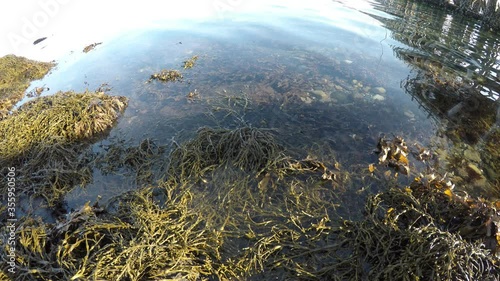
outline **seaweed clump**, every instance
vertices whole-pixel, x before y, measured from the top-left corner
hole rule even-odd
[[[183,76],[182,75],[179,71],[175,70],[162,70],[162,71],[152,74],[148,82],[150,82],[153,80],[158,80],[164,82],[173,82],[182,80]]]
[[[213,170],[217,167],[231,165],[246,171],[256,171],[258,174],[266,169],[279,165],[279,161],[284,159],[283,149],[274,139],[270,132],[260,129],[245,127],[233,130],[221,129],[203,128],[198,131],[197,137],[182,146],[178,146],[171,154],[170,173],[184,179],[203,176],[205,172]]]
[[[20,57],[13,55],[8,55],[0,58],[0,120],[6,117],[8,113],[16,103],[22,99],[27,88],[28,88],[31,81],[43,78],[55,64],[46,62],[39,62]]]
[[[16,156],[23,155],[36,146],[58,143],[68,143],[88,139],[102,133],[111,127],[127,104],[126,98],[109,96],[102,92],[90,93],[59,92],[55,95],[36,99],[23,105],[10,117],[0,122],[0,136],[2,140],[0,144],[0,151],[1,159],[10,159]]]
[[[17,230],[19,241],[16,264],[17,264],[16,280],[75,280],[84,278],[112,280],[150,280],[160,278],[186,278],[190,280],[199,280],[210,268],[211,260],[217,257],[217,248],[218,242],[216,234],[205,227],[203,219],[188,207],[193,195],[188,192],[181,194],[176,194],[166,189],[145,188],[141,190],[123,195],[110,205],[107,212],[98,206],[86,204],[80,209],[68,214],[66,218],[56,224],[48,224],[29,218],[22,222],[23,227]],[[163,203],[155,203],[153,194],[166,199]],[[3,244],[0,251],[5,249]]]
[[[101,42],[95,42],[97,43],[93,43],[88,45],[84,47],[83,52],[86,53],[87,53],[95,49],[95,47],[96,47],[101,44],[103,43]]]

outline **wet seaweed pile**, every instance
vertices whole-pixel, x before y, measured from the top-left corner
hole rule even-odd
[[[498,137],[500,130],[498,123],[500,119],[498,104],[492,91],[488,95],[484,93],[483,88],[486,84],[478,77],[463,77],[456,71],[431,59],[419,56],[410,52],[398,50],[404,59],[419,67],[415,77],[406,79],[403,83],[405,91],[417,100],[443,127],[441,131],[453,144],[452,148],[444,148],[450,152],[441,154],[442,168],[448,172],[453,172],[456,176],[453,181],[476,188],[480,193],[498,197],[500,191],[498,187],[500,182],[500,176],[498,172],[500,152],[498,145]],[[489,85],[493,90],[495,85]]]
[[[498,203],[474,199],[454,192],[452,184],[444,177],[429,172],[417,178],[408,186],[394,185],[387,190],[367,197],[364,209],[364,218],[357,220],[346,219],[338,211],[343,190],[350,188],[350,180],[331,157],[329,161],[321,161],[313,155],[297,160],[275,137],[271,131],[247,127],[232,129],[202,128],[192,140],[174,145],[165,177],[158,182],[116,197],[105,206],[86,204],[53,225],[25,217],[16,233],[20,238],[17,280],[82,279],[146,280],[159,278],[176,280],[281,279],[310,280],[402,280],[425,279],[448,280],[497,280],[500,271],[498,267],[499,223]],[[381,163],[375,173],[397,168]],[[150,143],[146,141],[141,145],[147,150]]]

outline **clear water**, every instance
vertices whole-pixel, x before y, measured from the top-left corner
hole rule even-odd
[[[33,83],[32,88],[43,85],[51,89],[42,95],[71,90],[77,91],[94,90],[105,82],[113,89],[108,93],[129,97],[129,106],[108,138],[93,146],[96,152],[101,146],[122,139],[129,145],[137,145],[143,138],[153,138],[157,144],[168,144],[181,135],[192,136],[200,126],[219,126],[231,128],[240,125],[274,129],[282,142],[290,149],[306,149],[318,144],[332,148],[345,169],[377,162],[377,157],[373,153],[380,135],[401,135],[410,142],[428,146],[446,121],[433,115],[401,86],[407,78],[415,76],[418,68],[400,55],[409,53],[433,60],[459,77],[482,79],[472,87],[480,87],[486,97],[497,104],[500,90],[499,73],[499,36],[480,29],[479,23],[463,19],[424,5],[399,0],[395,1],[324,1],[286,6],[281,3],[270,1],[257,9],[227,11],[224,15],[180,24],[140,28],[103,43],[87,54],[77,51],[59,60],[57,68],[43,80]],[[75,207],[100,195],[104,200],[136,187],[127,174],[107,175],[95,168],[92,184],[76,189],[66,197],[69,208]],[[221,94],[247,98],[250,105],[239,117],[216,121],[205,114],[216,107],[214,102]],[[184,82],[163,83],[157,82],[146,83],[150,75],[163,69],[182,69],[182,63],[194,55],[199,55],[196,67],[183,71]],[[192,102],[185,95],[196,90],[200,98]]]

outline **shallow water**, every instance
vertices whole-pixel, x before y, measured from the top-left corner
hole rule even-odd
[[[479,88],[495,109],[500,91],[499,36],[480,29],[479,23],[461,18],[427,6],[400,0],[376,2],[325,1],[284,6],[280,3],[271,1],[258,9],[227,11],[224,15],[188,23],[141,28],[106,42],[87,54],[76,51],[59,60],[57,68],[45,78],[32,84],[32,88],[44,85],[51,88],[42,95],[49,95],[59,91],[95,89],[106,82],[112,90],[108,93],[129,97],[129,106],[108,138],[92,147],[96,152],[122,138],[128,146],[138,145],[143,138],[151,138],[158,144],[170,144],[172,139],[179,141],[193,135],[200,126],[219,126],[231,128],[241,125],[273,129],[282,143],[290,150],[305,151],[317,144],[330,147],[346,170],[378,161],[373,152],[381,135],[401,135],[409,142],[430,146],[436,138],[448,146],[460,146],[449,141],[440,133],[448,122],[438,104],[417,99],[403,87],[406,79],[417,77],[419,69],[417,62],[434,63],[439,70],[445,69],[458,79],[470,79],[470,87]],[[103,201],[136,187],[126,171],[107,175],[95,167],[92,184],[76,189],[65,198],[70,209],[101,196]],[[248,108],[235,107],[237,114],[224,119],[214,118],[207,114],[219,106],[216,101],[222,96],[248,101]],[[180,69],[185,77],[182,82],[163,83],[156,81],[147,82],[151,75],[162,69]],[[182,70],[182,63],[194,55],[199,57],[195,68]],[[191,101],[185,96],[195,91],[199,96]],[[214,116],[223,117],[224,113],[216,112]]]

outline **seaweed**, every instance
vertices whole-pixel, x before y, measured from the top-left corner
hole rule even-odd
[[[55,65],[53,62],[39,62],[20,57],[13,55],[6,55],[0,59],[0,120],[6,117],[15,104],[22,99],[27,88],[28,88],[31,81],[43,78]]]

